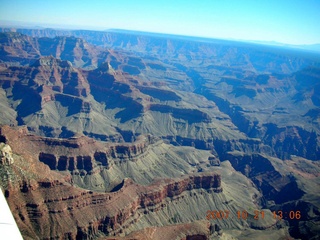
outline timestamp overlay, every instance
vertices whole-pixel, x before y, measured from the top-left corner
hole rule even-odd
[[[299,210],[285,211],[279,210],[275,211],[271,211],[271,215],[269,210],[255,210],[251,211],[243,210],[237,210],[236,212],[232,212],[228,210],[207,210],[206,215],[206,219],[209,220],[230,219],[232,219],[247,220],[248,218],[256,220],[261,220],[267,218],[271,218],[270,217],[276,220],[282,220],[280,219],[289,220],[299,220],[302,216],[301,211]]]

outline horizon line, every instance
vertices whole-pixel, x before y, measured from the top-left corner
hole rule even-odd
[[[266,40],[229,38],[204,36],[181,34],[143,30],[128,29],[118,28],[106,28],[100,27],[96,28],[93,26],[84,26],[70,25],[48,24],[44,23],[42,27],[40,23],[32,23],[28,22],[16,21],[0,20],[0,27],[3,28],[27,29],[38,30],[49,29],[67,31],[90,31],[105,32],[120,31],[137,33],[152,34],[166,35],[180,37],[186,37],[202,39],[213,40],[221,40],[239,42],[244,42],[262,45],[272,46],[279,47],[291,47],[296,49],[300,47],[317,46],[318,44],[320,49],[320,43],[309,43],[297,44],[280,42],[275,40],[270,41]],[[316,51],[319,52],[320,50]]]

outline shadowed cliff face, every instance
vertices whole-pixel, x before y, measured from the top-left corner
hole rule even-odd
[[[174,231],[183,231],[182,239],[209,239],[214,236],[246,238],[270,237],[285,238],[290,235],[304,239],[315,237],[317,230],[311,222],[319,223],[319,195],[318,191],[320,150],[319,105],[320,55],[301,51],[228,41],[118,31],[108,32],[45,30],[17,30],[33,37],[17,33],[0,33],[0,40],[0,140],[12,148],[14,164],[0,164],[1,183],[19,226],[27,238],[87,239],[102,236],[128,237],[155,236],[164,229],[168,239],[178,238]],[[215,219],[213,224],[203,220],[208,210],[228,210],[234,219]],[[302,217],[300,223],[291,219],[278,220],[270,211],[284,211],[300,210]],[[255,210],[265,211],[266,217],[260,221],[254,220]],[[236,218],[238,211],[249,211],[247,220]]]
[[[155,105],[150,105],[150,108],[148,108],[152,111],[158,111],[162,113],[169,113],[173,115],[173,117],[177,118],[178,119],[183,119],[190,123],[199,122],[206,122],[210,121],[210,117],[205,113],[195,109],[180,109],[167,106],[163,105],[159,105],[153,104]]]
[[[160,140],[153,139],[149,136],[139,140],[131,144],[124,144],[110,145],[92,142],[89,138],[76,139],[72,140],[48,140],[40,138],[35,138],[34,141],[39,141],[39,150],[44,152],[39,152],[39,161],[44,163],[49,166],[51,170],[69,171],[75,174],[92,174],[101,170],[93,168],[100,168],[101,165],[108,169],[113,166],[117,162],[123,162],[134,159],[138,159],[140,155],[144,154],[148,149],[149,145],[155,143]],[[60,152],[63,155],[49,153],[53,150],[58,148],[62,148]],[[86,151],[80,149],[85,145],[89,145]],[[77,154],[80,154],[87,152],[85,156]],[[74,149],[72,154],[72,148]]]
[[[260,188],[263,194],[266,199],[275,201],[277,204],[300,199],[305,193],[302,189],[298,187],[295,179],[290,176],[286,175],[282,175],[279,171],[276,170],[269,159],[258,154],[248,155],[243,155],[236,152],[230,152],[227,157],[234,168],[252,179],[255,184]]]
[[[60,156],[57,160],[54,155],[50,154],[40,153],[39,157],[39,161],[44,163],[49,166],[51,170],[55,170],[64,171],[68,170],[70,171],[79,170],[83,170],[87,172],[91,172],[93,169],[93,165],[92,160],[90,156],[80,156],[74,157]]]
[[[175,93],[172,91],[164,90],[156,88],[146,87],[141,86],[137,86],[137,87],[141,92],[151,96],[152,97],[160,100],[161,101],[176,101],[176,102],[181,100],[181,97],[180,97]]]
[[[319,160],[320,156],[319,141],[316,133],[313,131],[310,132],[300,127],[293,127],[279,128],[273,124],[265,124],[265,132],[263,136],[264,141],[276,151],[278,157],[284,159],[288,159],[292,155],[302,156],[308,159],[315,160]]]

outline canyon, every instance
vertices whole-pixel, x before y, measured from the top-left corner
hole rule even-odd
[[[1,153],[0,172],[1,186],[24,239],[219,239],[279,238],[318,239],[319,230],[320,138],[319,116],[320,58],[318,53],[249,43],[118,30],[105,32],[91,31],[68,31],[48,29],[1,29],[0,36],[0,131]],[[301,219],[274,217],[277,211],[301,213]],[[207,211],[229,212],[229,218],[207,219]],[[265,217],[256,219],[256,211],[263,212]],[[247,218],[242,217],[243,210],[248,213]]]

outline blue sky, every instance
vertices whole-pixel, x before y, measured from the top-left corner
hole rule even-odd
[[[320,43],[320,0],[197,0],[167,0],[163,1],[141,0],[100,0],[82,1],[64,0],[44,1],[34,0],[30,1],[22,0],[0,0],[0,25],[10,21],[19,21],[32,26],[76,28],[103,30],[113,28],[167,33],[205,37],[249,40],[272,41],[293,44],[311,44]]]

